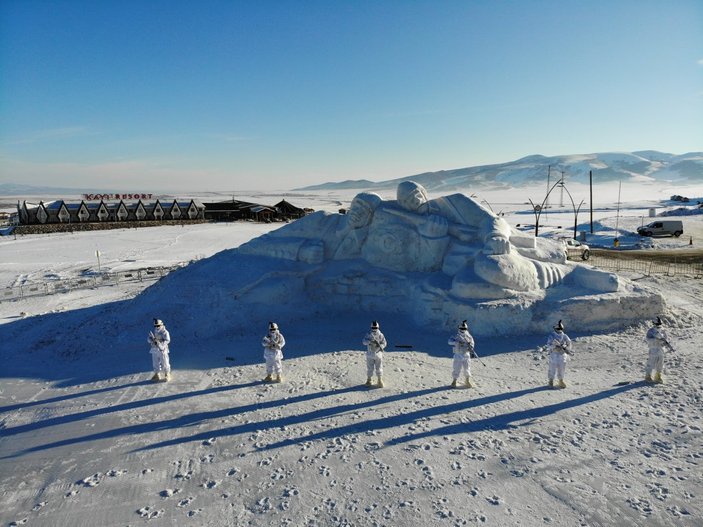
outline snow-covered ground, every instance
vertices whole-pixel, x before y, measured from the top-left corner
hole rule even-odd
[[[207,290],[196,277],[208,274],[226,285],[250,270],[221,267],[213,256],[278,226],[273,224],[234,223],[0,238],[0,287],[37,280],[78,276],[97,271],[96,249],[101,253],[101,271],[196,262],[147,289],[140,282],[0,303],[0,520],[3,525],[75,526],[182,525],[699,525],[703,522],[702,357],[699,352],[703,331],[703,282],[690,277],[628,276],[663,293],[670,308],[663,316],[677,353],[667,355],[664,386],[648,386],[640,382],[647,353],[643,338],[650,321],[605,334],[593,334],[573,321],[567,330],[575,341],[575,356],[567,368],[567,390],[546,390],[545,334],[476,340],[480,360],[472,364],[477,389],[451,391],[451,355],[446,334],[421,331],[399,317],[380,320],[388,342],[385,389],[366,389],[364,356],[360,342],[371,318],[362,313],[327,313],[317,305],[285,317],[295,323],[280,328],[286,337],[283,384],[264,386],[260,343],[268,321],[257,309],[229,313],[230,327],[212,324],[214,311],[228,305],[221,291]],[[612,247],[615,225],[622,247],[638,239],[629,233],[647,219],[648,210],[672,194],[703,196],[703,189],[624,190],[618,213],[616,186],[596,200],[596,233],[586,241]],[[152,318],[164,312],[181,313],[183,320],[165,318],[172,337],[173,382],[152,385],[146,336]],[[530,194],[479,195],[513,225],[535,222],[525,203]],[[688,250],[703,242],[703,214],[684,218],[684,237],[655,239],[655,246]],[[347,206],[353,194],[319,192],[285,196],[293,204],[332,211]],[[573,213],[562,212],[554,198],[540,232],[556,237],[573,232]],[[580,210],[578,231],[587,230],[588,211]],[[248,199],[265,203],[279,199],[255,194]],[[587,197],[571,190],[577,202]]]

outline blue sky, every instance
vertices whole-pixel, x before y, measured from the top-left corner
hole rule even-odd
[[[388,179],[429,171],[504,162],[533,154],[549,155],[654,149],[678,154],[703,150],[703,0],[482,1],[417,0],[297,1],[0,0],[0,182],[133,191],[284,189],[343,179]]]

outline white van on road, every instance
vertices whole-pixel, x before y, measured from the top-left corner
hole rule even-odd
[[[682,222],[681,220],[659,220],[638,228],[637,233],[641,236],[664,236],[668,235],[678,237],[684,233]]]

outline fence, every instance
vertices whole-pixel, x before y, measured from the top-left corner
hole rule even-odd
[[[687,262],[676,261],[675,257],[672,261],[666,261],[638,259],[623,259],[591,254],[590,258],[586,263],[603,269],[612,270],[617,272],[622,271],[631,272],[648,276],[655,274],[663,274],[668,276],[683,275],[688,275],[697,278],[703,278],[703,261],[695,262],[685,261]]]
[[[27,297],[48,295],[68,292],[79,289],[88,289],[106,286],[112,286],[127,282],[140,282],[157,280],[174,270],[183,266],[176,265],[169,267],[163,267],[145,268],[127,271],[102,273],[89,276],[40,282],[33,282],[11,287],[0,289],[0,301],[14,300]]]

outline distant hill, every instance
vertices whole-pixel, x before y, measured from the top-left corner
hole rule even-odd
[[[41,196],[72,195],[95,192],[95,188],[87,189],[66,188],[60,187],[34,186],[22,184],[6,183],[2,183],[0,186],[0,196]]]
[[[703,151],[678,155],[653,151],[640,151],[629,153],[602,153],[553,156],[533,155],[505,163],[423,173],[379,182],[370,182],[366,180],[323,183],[294,190],[377,189],[393,188],[401,181],[412,180],[434,191],[446,191],[471,187],[519,187],[545,183],[549,170],[554,183],[564,173],[565,180],[586,183],[592,170],[594,182],[620,181],[665,181],[685,183],[703,182]]]

